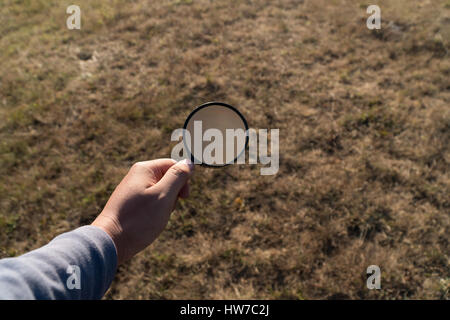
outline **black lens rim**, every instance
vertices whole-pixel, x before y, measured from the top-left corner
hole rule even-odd
[[[206,167],[217,168],[224,167],[235,163],[241,154],[247,149],[249,142],[249,131],[248,122],[239,110],[231,105],[223,102],[216,101],[212,101],[203,104],[197,107],[190,113],[185,122],[183,128],[184,129],[183,134],[183,142],[186,148],[186,151],[190,154],[192,163],[196,163],[194,161],[195,159],[191,151],[187,146],[184,138],[185,136],[185,130],[187,130],[187,126],[190,120],[193,116],[196,113],[200,110],[214,105],[222,106],[230,109],[239,115],[244,124],[246,131],[245,130],[246,139],[245,143],[244,150],[234,158],[232,162],[221,165],[207,164],[203,162],[197,164]]]

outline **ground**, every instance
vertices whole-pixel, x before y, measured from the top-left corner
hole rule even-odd
[[[449,211],[450,113],[450,1],[376,1],[382,11],[382,30],[367,30],[366,23],[368,2],[319,0],[170,0],[150,1],[140,0],[76,1],[82,12],[82,30],[68,30],[66,9],[73,1],[39,0],[2,0],[0,10],[0,257],[16,256],[43,245],[58,234],[92,222],[130,166],[137,161],[170,156],[174,142],[170,142],[171,131],[181,127],[189,112],[202,103],[216,99],[234,105],[244,114],[252,128],[280,129],[280,171],[275,176],[260,176],[260,165],[231,166],[219,169],[197,167],[190,198],[180,201],[165,232],[153,245],[121,267],[105,299],[381,299],[449,299],[450,272],[449,255],[450,219]],[[381,290],[366,289],[366,270],[371,264],[381,267]]]

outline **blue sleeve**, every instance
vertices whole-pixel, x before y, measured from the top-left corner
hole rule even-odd
[[[72,231],[59,235],[46,245],[40,248],[15,258],[7,258],[0,260],[0,299],[101,299],[113,280],[117,266],[117,255],[115,246],[112,240],[106,232],[94,226],[84,226]]]

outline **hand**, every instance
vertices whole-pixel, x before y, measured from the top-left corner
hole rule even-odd
[[[102,229],[110,235],[116,246],[119,264],[129,259],[152,243],[165,228],[179,196],[185,199],[189,194],[188,180],[194,171],[194,165],[188,160],[177,162],[170,158],[135,163],[128,173],[114,191],[103,210],[92,224]]]

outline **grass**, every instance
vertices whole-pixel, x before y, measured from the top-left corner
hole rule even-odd
[[[194,107],[209,100],[222,100],[240,108],[253,128],[280,128],[280,172],[274,176],[259,176],[259,166],[235,166],[217,170],[199,167],[193,180],[191,197],[180,202],[162,236],[149,248],[120,268],[106,298],[195,299],[199,298],[228,299],[254,298],[271,299],[432,299],[449,299],[449,164],[450,118],[448,1],[381,1],[382,30],[372,32],[365,27],[366,3],[350,0],[344,7],[337,1],[244,1],[168,0],[151,2],[140,0],[77,1],[82,11],[82,30],[67,31],[65,10],[71,1],[5,0],[0,5],[0,257],[15,256],[42,245],[60,233],[92,222],[132,163],[141,160],[171,156],[170,136]],[[382,290],[367,290],[365,269],[375,263],[382,271]]]

